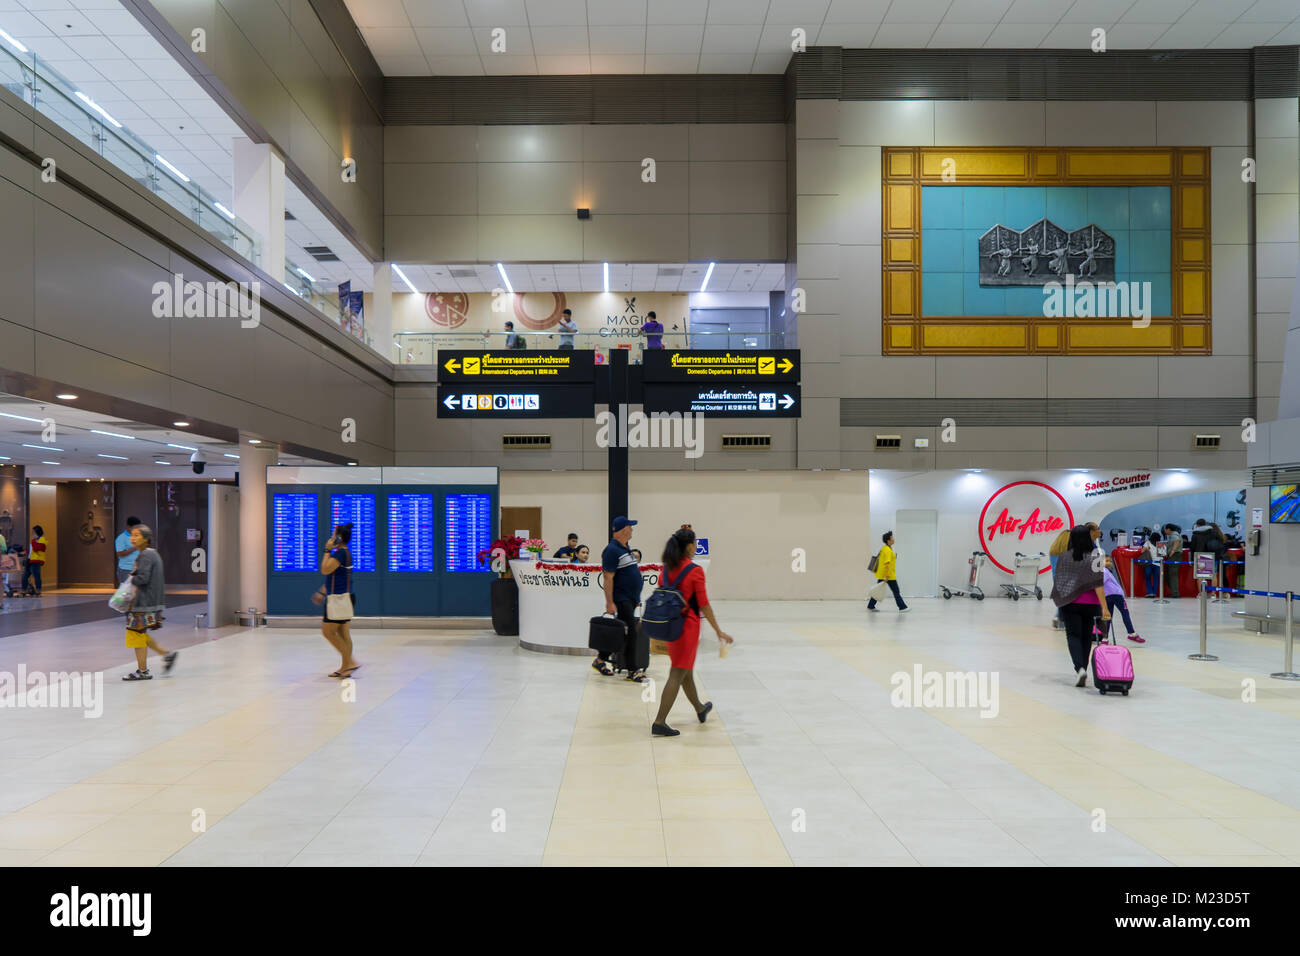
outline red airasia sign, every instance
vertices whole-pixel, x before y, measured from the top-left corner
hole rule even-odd
[[[1074,520],[1069,504],[1054,488],[1041,482],[1025,480],[1006,484],[989,498],[981,512],[978,529],[981,546],[995,566],[1008,573],[1013,573],[1015,551],[1029,554],[1047,551],[1053,539],[1062,531],[1073,526]],[[1044,567],[1039,573],[1045,573],[1050,568]]]

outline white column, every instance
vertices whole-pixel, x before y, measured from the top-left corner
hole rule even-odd
[[[391,360],[397,361],[398,352],[393,342],[392,301],[392,267],[390,263],[384,262],[374,264],[371,310],[365,317],[365,325],[374,349]]]
[[[261,268],[275,279],[283,281],[285,249],[284,221],[285,171],[284,160],[272,150],[269,144],[258,144],[242,137],[233,139],[233,212],[257,231],[261,238]]]
[[[245,610],[252,607],[264,612],[267,607],[267,492],[266,467],[276,464],[278,449],[270,444],[250,445],[245,437],[241,434],[239,478],[240,489],[239,504],[240,535],[239,540],[240,567],[239,574],[239,610]]]

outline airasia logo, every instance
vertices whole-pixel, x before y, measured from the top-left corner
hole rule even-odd
[[[1051,541],[1038,537],[1042,535],[1054,536],[1074,523],[1072,512],[1067,502],[1054,488],[1041,482],[1026,480],[1009,484],[998,490],[989,498],[980,514],[978,529],[981,546],[995,566],[1008,573],[1014,573],[1014,554],[1017,550],[1027,553],[1046,551]],[[1039,573],[1050,570],[1045,566]]]

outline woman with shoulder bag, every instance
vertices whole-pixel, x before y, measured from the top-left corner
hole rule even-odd
[[[326,580],[321,589],[312,596],[315,603],[324,604],[321,633],[341,655],[341,666],[329,677],[344,678],[351,676],[361,665],[354,660],[350,624],[354,614],[355,599],[351,591],[352,558],[347,545],[351,541],[352,523],[336,526],[333,537],[327,542],[320,569]]]
[[[1058,559],[1051,597],[1060,610],[1065,629],[1077,687],[1086,686],[1088,664],[1093,641],[1092,630],[1100,616],[1103,630],[1108,627],[1111,615],[1105,596],[1103,568],[1104,555],[1096,549],[1094,531],[1087,525],[1079,525],[1071,529],[1068,548]]]

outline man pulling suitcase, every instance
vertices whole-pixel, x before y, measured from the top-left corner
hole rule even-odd
[[[642,682],[647,680],[645,672],[649,662],[648,642],[637,625],[636,608],[640,605],[643,581],[636,556],[628,546],[636,521],[620,515],[612,523],[612,539],[602,553],[602,588],[605,598],[605,614],[615,616],[624,628],[622,650],[612,648],[612,629],[608,626],[609,618],[592,619],[591,646],[599,652],[592,666],[601,674],[612,675],[617,670],[627,670],[627,680]],[[605,632],[601,642],[609,651],[597,645],[598,631]],[[608,623],[599,626],[601,619]]]

